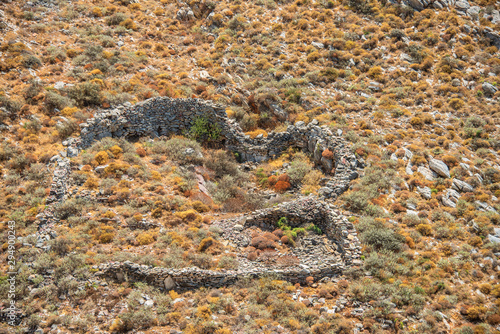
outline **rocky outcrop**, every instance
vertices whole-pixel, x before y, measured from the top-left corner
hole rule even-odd
[[[54,214],[54,210],[57,205],[64,200],[67,193],[67,181],[71,172],[69,159],[60,157],[58,154],[50,161],[55,163],[52,182],[48,198],[46,200],[47,205],[44,211],[37,215],[36,217],[38,221],[38,230],[36,234],[37,240],[36,247],[48,250],[49,246],[45,246],[45,242],[56,237],[56,235],[52,228],[59,220]]]
[[[452,186],[453,189],[460,192],[473,192],[474,190],[474,188],[469,184],[463,181],[459,180],[455,178],[453,181]]]
[[[491,84],[487,82],[483,82],[482,87],[482,89],[486,96],[491,96],[495,94],[498,90],[496,87]]]
[[[358,177],[357,168],[361,166],[342,136],[333,133],[325,126],[320,127],[318,122],[314,120],[307,125],[303,122],[298,122],[293,126],[289,126],[285,132],[270,132],[267,137],[259,137],[252,139],[244,133],[236,122],[228,118],[224,107],[205,100],[194,99],[153,98],[134,105],[121,106],[113,110],[100,112],[86,123],[81,125],[81,137],[77,147],[82,148],[87,147],[97,140],[107,137],[122,137],[130,139],[146,136],[155,137],[176,134],[183,134],[191,128],[196,119],[205,118],[212,124],[217,124],[220,129],[223,143],[228,150],[238,152],[243,161],[261,162],[278,156],[285,150],[291,147],[300,148],[311,156],[316,165],[328,175],[335,176],[320,190],[325,197],[336,197],[347,189],[349,181]],[[323,154],[327,149],[330,154]]]
[[[410,7],[415,10],[419,11],[423,10],[427,8],[432,8],[441,9],[456,6],[456,3],[459,2],[459,8],[465,6],[464,2],[467,2],[462,0],[457,1],[453,0],[402,0],[401,3]]]

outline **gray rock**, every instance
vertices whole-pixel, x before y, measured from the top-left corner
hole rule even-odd
[[[474,188],[469,184],[463,181],[456,179],[453,180],[452,188],[457,191],[464,192],[473,192],[474,190]]]
[[[421,187],[417,186],[417,191],[423,198],[427,199],[431,199],[432,195],[432,192],[430,188],[426,186],[425,187]]]
[[[494,95],[498,90],[496,87],[491,84],[487,82],[483,82],[482,86],[483,92],[484,90],[485,95],[490,96]]]
[[[449,178],[450,176],[449,168],[448,167],[443,161],[435,159],[431,159],[429,162],[429,168],[433,171],[437,173],[439,175],[443,177]]]
[[[95,169],[94,169],[96,173],[100,174],[104,172],[105,168],[109,166],[110,165],[104,165],[100,166],[95,167]]]
[[[175,282],[169,275],[164,281],[164,286],[166,291],[168,291],[172,290],[176,287]]]
[[[235,224],[237,225],[234,225],[233,229],[237,231],[242,231],[244,228],[244,226],[239,224]]]
[[[324,48],[324,44],[323,43],[315,42],[311,42],[311,45],[319,49],[323,49]]]
[[[409,162],[406,167],[405,170],[408,175],[412,175],[413,173],[412,169],[412,165],[411,162]]]
[[[76,157],[78,154],[78,150],[76,148],[72,147],[68,147],[67,150],[67,157]]]
[[[481,9],[479,6],[471,6],[467,11],[467,15],[473,19],[477,20],[479,18],[479,14]]]
[[[419,168],[418,166],[417,172],[421,173],[424,177],[426,179],[430,181],[433,181],[436,176],[437,178],[437,174],[432,171],[429,168],[421,166]]]
[[[457,10],[465,12],[471,7],[467,0],[460,0],[455,3],[455,6]]]
[[[459,198],[460,198],[460,194],[456,191],[452,189],[448,189],[446,193],[442,198],[442,201],[443,205],[448,206],[454,208],[456,207],[456,204]]]
[[[320,194],[322,196],[328,197],[335,191],[331,188],[327,187],[323,187],[318,190],[318,194]]]
[[[459,164],[461,168],[465,170],[469,170],[470,169],[469,165],[468,165],[464,163],[461,163]]]
[[[493,207],[484,202],[478,201],[476,200],[474,203],[479,210],[482,211],[489,212],[487,211],[493,212],[497,212]]]
[[[491,243],[496,244],[500,244],[500,236],[495,236],[490,234],[488,237],[488,239]]]

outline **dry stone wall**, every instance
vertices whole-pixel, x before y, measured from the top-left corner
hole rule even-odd
[[[93,267],[98,270],[96,275],[120,282],[127,281],[134,282],[138,281],[147,283],[162,289],[189,289],[203,287],[213,288],[233,284],[236,280],[244,278],[256,278],[270,274],[276,275],[282,279],[295,283],[305,283],[308,277],[313,277],[316,281],[337,276],[349,265],[360,265],[361,247],[354,226],[342,215],[327,203],[311,196],[285,203],[273,208],[253,212],[249,215],[246,215],[229,220],[212,223],[223,228],[222,237],[236,242],[238,238],[234,236],[242,228],[248,228],[255,226],[265,229],[274,230],[276,222],[282,217],[286,217],[291,227],[307,226],[312,223],[321,228],[328,238],[334,241],[342,255],[342,260],[332,264],[320,261],[303,261],[299,264],[282,269],[265,269],[258,267],[239,270],[228,270],[214,271],[195,268],[173,269],[139,265],[128,261],[104,264]]]
[[[82,129],[79,143],[74,144],[79,148],[85,148],[91,145],[94,141],[107,137],[115,137],[136,138],[146,136],[155,137],[174,134],[182,134],[189,130],[197,118],[205,118],[220,128],[224,144],[227,149],[238,152],[244,161],[260,162],[276,157],[282,152],[290,147],[297,147],[310,154],[317,166],[324,170],[327,175],[333,176],[320,191],[325,197],[336,197],[347,189],[350,180],[358,177],[357,168],[362,166],[349,149],[340,131],[334,134],[326,127],[319,127],[315,119],[307,125],[303,122],[298,122],[293,126],[289,126],[285,132],[270,132],[268,137],[259,136],[253,139],[245,135],[237,123],[227,117],[224,107],[202,99],[174,99],[166,98],[153,98],[134,105],[128,104],[109,111],[102,111],[86,123],[80,125]],[[334,155],[322,154],[328,148]],[[69,147],[67,153],[74,152],[74,147]]]
[[[224,108],[211,102],[195,99],[154,98],[135,105],[128,104],[109,111],[103,111],[82,125],[81,137],[65,141],[67,149],[51,161],[56,164],[47,209],[38,216],[39,226],[37,247],[46,249],[45,241],[55,237],[52,227],[57,221],[53,213],[54,206],[67,197],[67,182],[70,171],[70,162],[68,158],[77,155],[81,149],[90,146],[94,141],[107,137],[124,137],[129,139],[145,136],[154,137],[173,134],[182,134],[189,129],[197,118],[202,117],[219,125],[227,149],[239,152],[243,160],[259,162],[275,157],[289,147],[297,147],[310,154],[318,167],[323,169],[330,176],[320,190],[322,197],[335,198],[347,189],[350,181],[358,176],[357,168],[363,167],[349,149],[340,132],[333,134],[328,128],[319,126],[315,119],[307,125],[300,121],[281,133],[270,133],[267,138],[261,136],[253,139],[243,133],[237,123],[227,118]],[[334,254],[340,254],[338,263],[306,260],[302,263],[281,269],[268,269],[257,265],[243,266],[236,270],[213,271],[200,269],[196,267],[177,269],[144,266],[129,262],[101,264],[95,267],[97,276],[119,281],[144,282],[166,290],[205,287],[217,287],[234,283],[237,279],[259,277],[270,273],[294,283],[304,283],[309,276],[317,280],[339,275],[346,266],[360,264],[360,246],[354,227],[337,211],[322,199],[311,196],[282,204],[270,209],[257,211],[234,219],[215,222],[225,228],[224,237],[231,241],[238,239],[235,235],[239,230],[255,226],[271,229],[279,218],[286,217],[291,227],[314,223],[325,232],[326,237],[338,247]],[[323,154],[328,149],[332,153]],[[237,226],[244,221],[243,226]]]

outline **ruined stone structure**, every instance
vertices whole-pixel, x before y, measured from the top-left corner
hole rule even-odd
[[[238,230],[238,224],[245,223],[239,228],[250,228],[254,226],[270,230],[276,229],[276,222],[282,217],[286,217],[291,227],[298,227],[313,224],[321,228],[325,235],[336,244],[341,255],[341,259],[335,263],[330,263],[321,258],[311,259],[302,259],[300,264],[281,269],[260,267],[256,265],[250,268],[246,267],[235,270],[212,271],[195,268],[172,269],[140,265],[130,262],[103,264],[94,268],[99,270],[96,275],[120,282],[127,281],[133,282],[137,281],[146,282],[159,288],[168,290],[173,289],[186,289],[204,287],[214,288],[234,283],[237,279],[248,278],[257,278],[267,274],[273,274],[292,283],[305,283],[308,276],[318,280],[338,276],[346,266],[360,263],[361,247],[354,227],[346,218],[336,211],[327,203],[311,196],[285,203],[273,208],[256,211],[247,216],[243,216],[228,220],[215,222],[212,224],[223,228],[222,237],[226,239],[241,245],[248,245],[248,235],[244,236]],[[325,258],[329,254],[322,254]]]
[[[261,136],[253,139],[243,133],[237,123],[227,118],[224,108],[209,102],[197,99],[154,98],[134,105],[122,106],[110,111],[103,111],[82,125],[81,137],[65,141],[68,150],[51,160],[56,163],[47,209],[38,216],[39,226],[37,247],[46,249],[45,241],[56,236],[50,228],[58,221],[53,214],[53,206],[67,198],[67,183],[71,165],[66,156],[74,156],[97,140],[107,137],[124,137],[130,139],[146,136],[154,137],[172,134],[182,134],[189,129],[197,118],[202,117],[219,126],[226,148],[238,152],[245,161],[263,161],[277,156],[288,147],[297,147],[310,154],[317,166],[330,175],[320,192],[321,196],[334,199],[347,189],[350,181],[358,176],[357,169],[362,166],[348,148],[340,132],[335,135],[326,127],[319,127],[316,120],[306,124],[298,122],[281,133],[270,133],[267,139]],[[353,226],[347,219],[321,198],[309,196],[279,205],[270,209],[262,210],[230,220],[223,220],[212,223],[222,228],[222,237],[231,242],[248,244],[249,235],[243,232],[257,226],[264,229],[273,230],[276,223],[281,217],[286,217],[291,227],[296,227],[314,224],[323,231],[327,241],[334,245],[330,255],[321,252],[301,258],[301,263],[281,269],[271,268],[242,259],[244,263],[236,270],[213,271],[200,269],[196,267],[177,269],[144,266],[128,262],[102,264],[93,268],[98,270],[96,276],[120,281],[145,282],[166,290],[205,287],[216,287],[231,284],[240,278],[257,277],[272,273],[291,282],[305,283],[308,276],[318,280],[339,275],[346,266],[360,263],[360,244]],[[310,238],[305,241],[305,245],[319,245],[316,239]],[[154,226],[136,226],[142,228],[156,227]]]
[[[326,127],[319,127],[316,119],[306,125],[302,122],[298,122],[293,126],[289,126],[285,132],[276,133],[271,131],[267,137],[258,136],[254,140],[244,134],[238,124],[227,117],[224,107],[199,99],[190,99],[153,98],[132,106],[121,106],[113,110],[101,112],[84,124],[80,125],[82,129],[80,141],[76,146],[83,148],[87,147],[97,140],[107,137],[122,137],[130,139],[146,136],[155,137],[174,134],[183,134],[190,129],[197,118],[205,118],[211,123],[218,125],[226,148],[239,153],[243,160],[259,162],[278,156],[282,152],[290,147],[300,148],[311,155],[316,165],[324,170],[326,174],[334,176],[332,180],[326,183],[321,192],[325,197],[336,197],[346,190],[350,181],[358,176],[356,169],[362,166],[349,149],[340,133],[334,134]],[[332,152],[333,156],[322,154],[327,149]]]

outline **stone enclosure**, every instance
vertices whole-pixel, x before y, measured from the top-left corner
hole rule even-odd
[[[93,268],[99,270],[95,275],[121,282],[128,281],[133,282],[138,281],[145,282],[164,290],[178,289],[182,290],[203,287],[215,288],[233,283],[242,278],[257,278],[267,274],[273,274],[282,279],[295,283],[306,283],[308,277],[312,277],[317,280],[338,276],[347,266],[360,264],[361,248],[354,226],[347,219],[325,202],[311,196],[285,203],[273,208],[258,211],[229,220],[214,222],[213,225],[220,226],[223,232],[221,237],[243,247],[248,244],[247,236],[243,236],[243,229],[257,226],[265,230],[274,230],[276,222],[282,217],[286,217],[291,227],[305,226],[312,223],[321,228],[328,239],[332,240],[339,249],[322,250],[321,258],[309,258],[299,255],[300,263],[281,269],[273,268],[269,266],[261,266],[257,263],[243,264],[236,270],[228,270],[214,271],[195,268],[172,269],[140,265],[130,262],[102,264]],[[340,255],[335,263],[326,260],[330,253]],[[243,256],[237,260],[242,261]]]
[[[65,156],[74,156],[97,140],[107,137],[121,137],[132,139],[147,136],[154,137],[186,133],[197,118],[205,118],[210,122],[218,125],[226,148],[239,153],[243,160],[258,162],[274,158],[290,147],[300,148],[311,156],[317,167],[322,169],[328,177],[324,180],[319,197],[308,196],[270,208],[232,219],[212,222],[222,228],[222,238],[242,248],[248,243],[248,231],[257,227],[266,230],[273,230],[276,223],[281,217],[286,217],[291,227],[296,227],[314,224],[324,232],[322,236],[306,237],[292,255],[300,258],[300,263],[281,268],[267,267],[240,256],[238,269],[214,271],[200,269],[196,267],[177,269],[144,266],[128,262],[102,264],[94,268],[97,276],[118,281],[145,282],[165,290],[204,287],[216,287],[234,283],[237,279],[257,277],[271,273],[295,283],[304,283],[309,276],[319,280],[339,275],[346,266],[359,264],[360,250],[359,240],[352,224],[323,198],[334,199],[348,188],[350,181],[358,176],[357,170],[363,166],[348,148],[340,130],[334,134],[326,127],[320,127],[315,119],[307,125],[300,121],[280,133],[271,132],[267,137],[259,136],[253,139],[243,133],[238,124],[227,117],[224,108],[211,102],[198,99],[153,98],[135,105],[130,104],[101,112],[81,126],[81,137],[66,141],[67,150],[52,159],[56,165],[49,201],[53,203],[39,217],[39,230],[40,248],[44,248],[44,242],[54,236],[50,229],[56,221],[52,213],[52,206],[68,197],[66,190],[70,162]],[[315,253],[307,249],[317,247],[322,249]]]
[[[224,145],[227,149],[238,153],[244,161],[260,162],[279,156],[281,152],[291,147],[300,148],[311,156],[318,167],[332,177],[325,185],[321,192],[325,197],[336,197],[347,189],[350,180],[354,179],[358,176],[357,168],[362,166],[347,146],[341,132],[333,134],[326,126],[319,127],[316,119],[306,125],[302,122],[298,122],[293,126],[289,126],[285,132],[270,132],[268,137],[258,136],[254,139],[244,134],[237,123],[227,117],[224,107],[199,99],[174,99],[166,98],[153,98],[132,106],[121,106],[115,109],[101,112],[87,122],[81,125],[81,137],[79,143],[72,143],[79,149],[89,147],[94,141],[107,137],[122,137],[130,139],[147,136],[154,137],[176,134],[183,134],[190,129],[197,118],[206,118],[210,123],[217,124],[220,130]],[[68,154],[75,151],[75,147],[69,147]],[[323,154],[327,149],[331,154]]]

